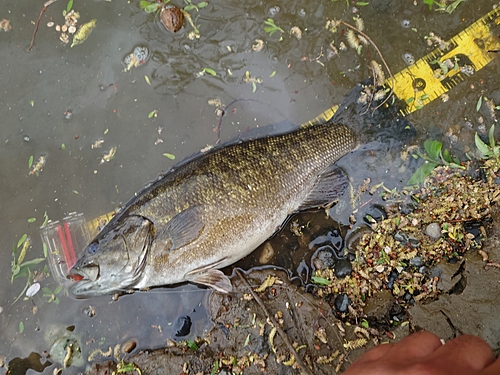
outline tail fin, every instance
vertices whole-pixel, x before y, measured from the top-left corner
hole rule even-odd
[[[400,111],[404,106],[404,101],[398,100],[393,101],[394,97],[389,99],[386,103],[382,104],[386,97],[376,100],[374,100],[373,89],[373,81],[370,78],[356,85],[347,96],[342,103],[331,121],[343,123],[357,132],[360,142],[362,148],[371,149],[390,148],[410,142],[416,136],[416,131],[410,122],[404,118]]]

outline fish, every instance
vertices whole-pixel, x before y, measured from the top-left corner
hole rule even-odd
[[[347,177],[335,162],[367,141],[371,133],[346,124],[351,116],[347,114],[329,121],[283,133],[242,140],[214,148],[174,167],[164,175],[138,193],[126,204],[88,245],[70,271],[69,277],[75,280],[68,290],[77,299],[189,282],[206,286],[223,293],[232,291],[231,280],[220,270],[246,256],[282,228],[290,216],[298,212],[327,206],[341,196],[348,186]]]

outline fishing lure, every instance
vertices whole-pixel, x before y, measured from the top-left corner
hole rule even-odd
[[[76,33],[73,38],[73,42],[71,46],[71,48],[76,45],[83,43],[88,37],[91,33],[93,29],[96,25],[96,19],[93,19],[89,22],[84,24]]]

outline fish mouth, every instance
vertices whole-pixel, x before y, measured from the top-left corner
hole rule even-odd
[[[68,276],[68,278],[74,281],[79,282],[96,282],[100,277],[100,269],[99,265],[92,264],[84,267],[78,268],[73,268]]]

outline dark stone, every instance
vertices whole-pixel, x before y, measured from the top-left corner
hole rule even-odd
[[[344,313],[348,311],[348,307],[350,303],[348,296],[345,294],[340,294],[335,298],[334,305],[336,310],[341,313]]]
[[[394,283],[398,276],[398,273],[396,271],[392,271],[389,276],[388,280],[388,284],[387,285],[388,289],[392,290],[394,285]]]
[[[340,279],[344,278],[352,273],[352,264],[346,259],[340,259],[335,266],[335,270],[334,272],[336,277]]]
[[[415,237],[411,236],[406,233],[399,231],[394,235],[394,239],[399,242],[404,246],[410,246],[414,248],[419,247],[420,243]]]
[[[421,267],[422,265],[422,257],[418,256],[414,257],[415,258],[410,259],[409,264],[412,266],[417,267]]]

